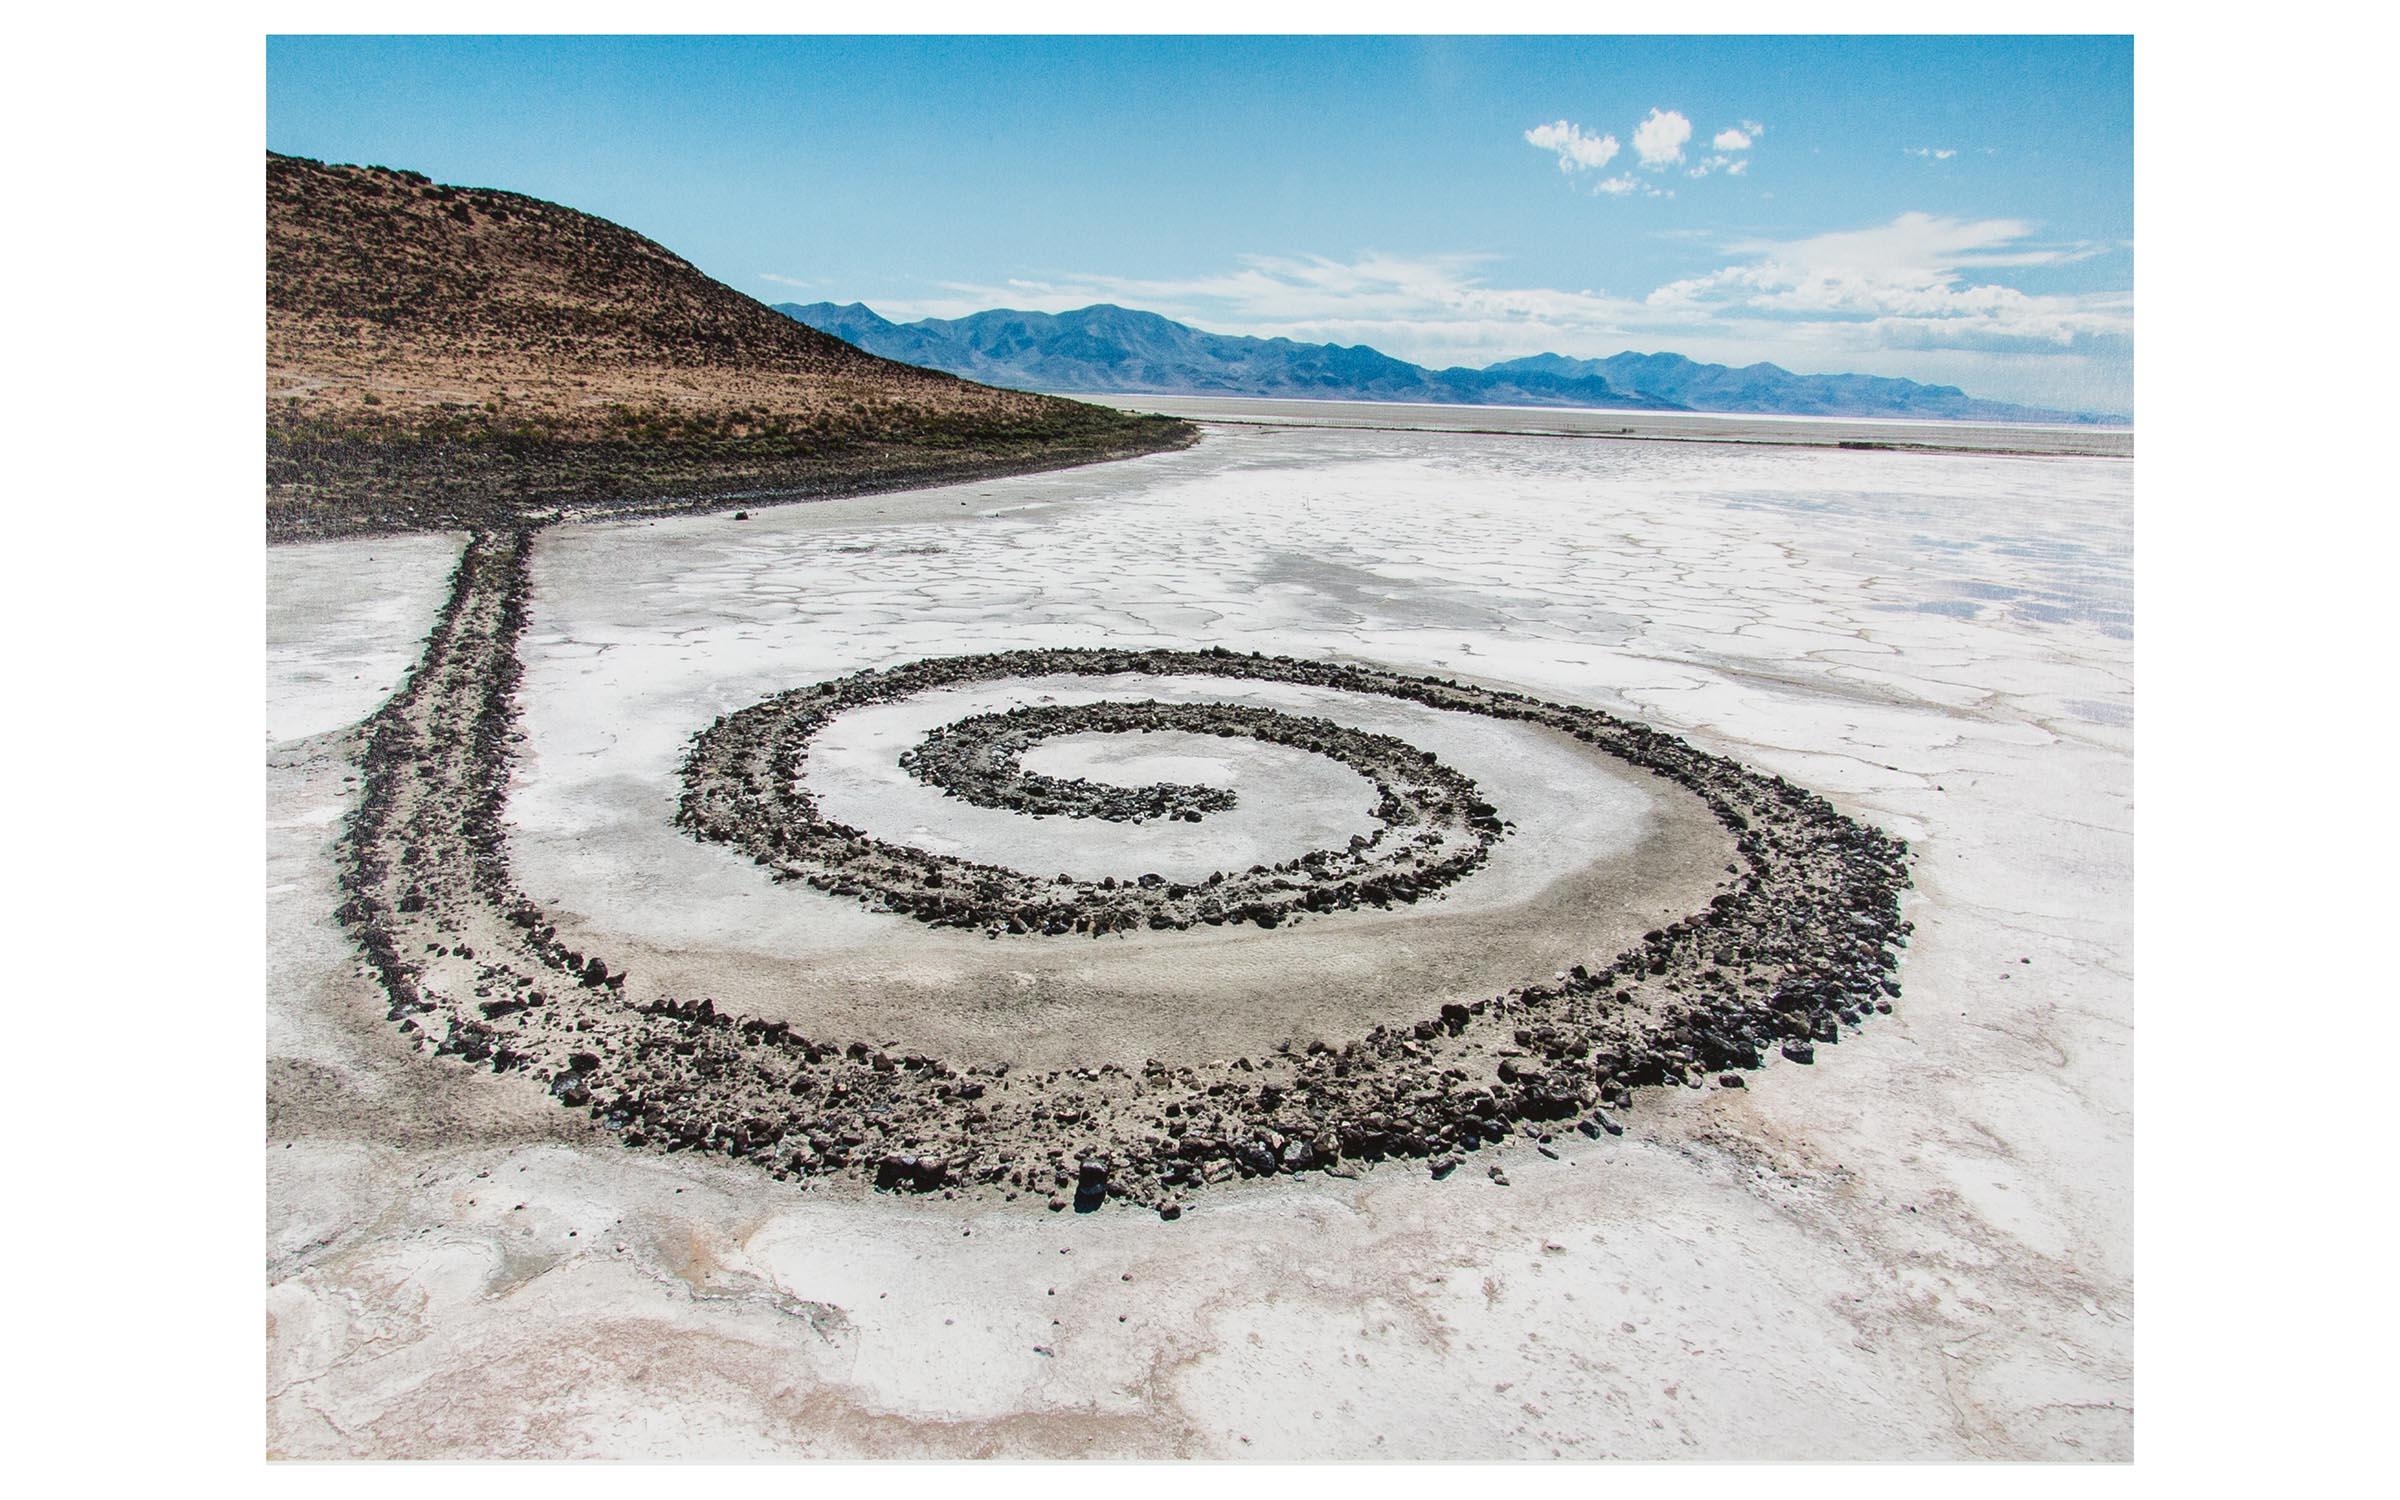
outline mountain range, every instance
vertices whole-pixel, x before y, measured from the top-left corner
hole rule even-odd
[[[895,323],[860,303],[776,304],[786,316],[885,358],[944,371],[990,385],[1063,393],[1211,395],[1753,414],[2114,425],[2124,419],[1972,398],[1957,387],[1857,374],[1806,375],[1765,363],[1736,367],[1703,363],[1672,353],[1621,353],[1601,360],[1546,353],[1475,368],[1427,369],[1366,347],[1209,333],[1150,312],[1103,304],[1057,314],[993,308],[958,318]]]

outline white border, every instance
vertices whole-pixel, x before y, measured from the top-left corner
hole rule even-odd
[[[2140,398],[2140,1463],[2129,1469],[1894,1468],[1653,1475],[1387,1468],[1355,1478],[1400,1492],[1473,1486],[1771,1485],[1780,1496],[2242,1482],[2330,1479],[2381,1435],[2385,1162],[2382,1027],[2385,858],[2391,476],[2366,449],[2392,392],[2380,222],[2388,22],[2291,5],[2264,17],[2181,7],[2027,3],[1992,17],[2019,31],[2138,31]],[[8,600],[17,719],[8,764],[33,836],[20,842],[10,976],[19,1036],[11,1263],[21,1317],[13,1470],[33,1481],[224,1476],[247,1486],[260,1464],[259,615],[260,156],[264,32],[338,30],[786,31],[848,16],[769,5],[594,4],[270,5],[137,20],[88,10],[14,34],[12,249],[19,454]],[[1923,5],[1720,3],[1657,20],[1579,5],[1523,4],[1500,16],[1416,3],[1342,8],[1235,1],[1162,13],[1091,4],[1010,6],[1011,28],[1337,31],[1658,29],[1917,30],[1933,19]],[[984,1468],[971,1475],[889,1467],[827,1481],[895,1488],[1308,1487],[1350,1479],[1320,1472]],[[631,1470],[308,1468],[274,1470],[275,1487],[645,1490],[678,1479]],[[898,4],[865,15],[880,30],[992,30],[997,16],[961,5]],[[773,1469],[694,1476],[708,1486],[811,1483]]]

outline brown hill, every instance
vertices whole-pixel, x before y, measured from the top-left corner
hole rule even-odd
[[[269,155],[267,161],[267,492],[270,532],[284,536],[425,526],[488,525],[571,512],[698,508],[746,497],[822,495],[1060,466],[1178,446],[1192,438],[1188,425],[981,385],[871,356],[714,281],[656,243],[603,219],[518,194],[437,185],[419,174]]]

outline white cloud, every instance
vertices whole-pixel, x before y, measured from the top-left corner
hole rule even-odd
[[[1650,293],[1646,303],[1660,312],[1833,321],[1873,329],[1881,341],[1900,347],[1996,347],[2044,343],[2066,346],[2086,337],[2131,337],[2130,297],[2112,294],[2090,297],[2031,293],[1964,275],[1967,271],[2061,265],[2090,257],[2101,247],[2083,244],[2043,245],[2030,242],[2031,226],[2014,219],[1965,220],[1909,212],[1884,225],[1784,242],[1737,242],[1726,249],[1747,259],[1705,275],[1674,281]]]
[[[1595,170],[1605,166],[1621,149],[1613,134],[1586,135],[1577,124],[1561,120],[1524,131],[1524,139],[1535,147],[1555,153],[1561,172],[1571,174],[1580,170]]]
[[[775,273],[760,273],[763,280],[794,288],[807,288],[813,286],[812,282]]]
[[[1737,125],[1724,128],[1713,137],[1712,144],[1716,154],[1703,159],[1687,171],[1686,175],[1692,178],[1703,178],[1719,170],[1729,175],[1739,175],[1746,171],[1750,159],[1737,154],[1749,150],[1766,128],[1758,122],[1746,120]]]
[[[1683,160],[1683,146],[1692,136],[1692,124],[1681,112],[1653,108],[1632,134],[1633,144],[1644,168],[1660,170]]]
[[[1555,154],[1562,173],[1602,169],[1619,154],[1620,146],[1614,134],[1591,135],[1574,123],[1563,119],[1524,131],[1526,143]],[[1685,159],[1684,147],[1693,137],[1691,121],[1678,111],[1653,108],[1631,133],[1640,167],[1653,173],[1663,172]],[[1721,131],[1713,138],[1717,153],[1688,168],[1685,175],[1696,180],[1721,171],[1733,176],[1745,170],[1748,159],[1731,153],[1748,150],[1765,129],[1760,123],[1746,120]],[[1627,172],[1595,182],[1592,191],[1597,195],[1614,196],[1673,197],[1673,190],[1653,187]]]
[[[1886,224],[1793,240],[1722,243],[1719,268],[1662,285],[1645,296],[1495,283],[1489,257],[1365,254],[1352,259],[1252,256],[1223,272],[1174,280],[1089,275],[991,285],[954,284],[922,300],[869,300],[891,317],[956,316],[997,305],[1056,312],[1104,301],[1148,309],[1211,331],[1372,346],[1429,365],[1475,364],[1546,351],[1593,358],[1626,349],[1665,350],[1736,364],[1767,360],[1804,372],[1859,371],[1949,382],[1990,398],[2124,410],[2130,408],[2131,293],[2033,294],[1993,281],[1988,271],[2067,264],[2106,247],[2036,242],[2029,224],[2012,219],[1963,220],[1908,213]],[[1659,191],[1630,173],[1603,180],[1598,190],[1620,193]]]
[[[1950,160],[1958,154],[1956,148],[1904,147],[1905,154],[1932,160]]]

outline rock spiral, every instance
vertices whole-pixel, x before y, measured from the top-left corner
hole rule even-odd
[[[931,923],[1014,933],[1087,934],[1247,923],[1274,928],[1290,914],[1412,902],[1481,866],[1504,827],[1473,781],[1406,742],[1317,718],[1238,704],[1125,701],[1048,705],[969,717],[940,728],[900,758],[902,767],[964,801],[1032,816],[1196,822],[1235,803],[1224,788],[1171,784],[1130,787],[1027,773],[1020,761],[1035,744],[1062,734],[1181,732],[1276,743],[1325,756],[1358,772],[1376,789],[1375,831],[1276,864],[1217,871],[1198,881],[1172,882],[1156,875],[1071,881],[882,841],[825,816],[800,782],[809,739],[842,711],[962,683],[1003,680],[1035,670],[1105,675],[1131,670],[1224,677],[1228,663],[1256,660],[1206,653],[1043,652],[1035,669],[1023,653],[932,660],[802,688],[721,720],[700,736],[685,764],[684,826],[700,837],[736,844],[777,875],[846,896],[870,894],[882,908]]]
[[[1570,1127],[1600,1135],[1631,1090],[1763,1065],[1772,1053],[1800,1063],[1896,998],[1906,846],[1787,781],[1601,710],[1367,666],[1205,650],[1037,650],[930,659],[802,687],[718,720],[693,741],[679,816],[690,833],[738,847],[779,875],[916,919],[1048,939],[1313,915],[1349,905],[1407,904],[1472,871],[1508,828],[1469,779],[1398,740],[1274,710],[1129,701],[1008,712],[955,722],[914,749],[912,769],[956,795],[1037,817],[1209,818],[1228,804],[1190,786],[1112,788],[1026,774],[1021,757],[1051,734],[1169,729],[1291,744],[1342,761],[1378,787],[1377,834],[1350,847],[1198,882],[1066,882],[892,844],[823,818],[798,781],[810,737],[839,712],[938,688],[1039,675],[1203,677],[1334,689],[1547,727],[1680,787],[1703,803],[1732,839],[1731,877],[1707,906],[1548,977],[1349,1037],[1195,1066],[1101,1064],[1039,1071],[957,1062],[727,1013],[708,996],[669,995],[600,955],[575,950],[513,882],[504,827],[530,532],[473,537],[421,663],[367,729],[362,800],[343,837],[342,915],[390,1000],[390,1019],[423,1048],[507,1074],[523,1074],[632,1148],[723,1152],[783,1177],[851,1176],[891,1191],[994,1191],[1086,1206],[1128,1198],[1176,1215],[1182,1199],[1209,1183],[1404,1156],[1447,1173],[1459,1153]]]

